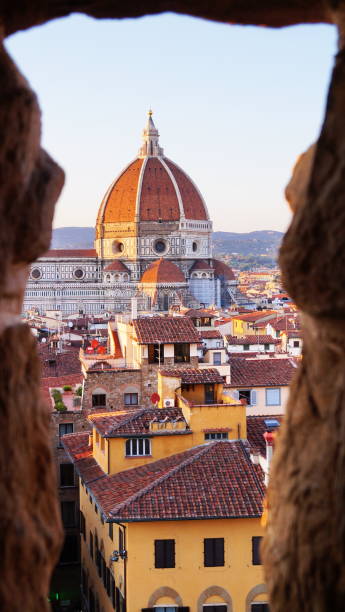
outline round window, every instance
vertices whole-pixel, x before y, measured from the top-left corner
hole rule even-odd
[[[194,241],[192,244],[192,248],[193,252],[196,252],[198,250],[198,246],[197,242]]]
[[[75,278],[80,279],[84,276],[84,273],[82,269],[78,268],[75,271],[74,269],[74,274]]]
[[[119,254],[123,252],[124,250],[124,244],[120,241],[114,241],[112,247],[113,253],[115,254]]]
[[[162,240],[157,240],[154,245],[154,248],[157,253],[164,253],[166,249],[166,242]]]
[[[35,279],[39,279],[42,275],[41,270],[38,268],[34,268],[31,272],[31,276]]]

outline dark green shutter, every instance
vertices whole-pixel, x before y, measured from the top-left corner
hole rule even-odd
[[[163,568],[165,567],[164,562],[164,540],[155,540],[154,544],[155,560],[155,568]]]
[[[261,565],[260,552],[260,545],[262,537],[258,536],[254,536],[256,537],[252,537],[252,564],[255,565]]]
[[[213,539],[209,538],[205,538],[207,539],[204,539],[204,565],[205,567],[209,567],[214,565],[213,560]]]
[[[214,565],[217,566],[224,566],[224,539],[222,538],[215,538],[214,543]]]
[[[165,567],[168,568],[174,568],[175,566],[175,541],[173,540],[165,540],[165,563],[166,561]]]

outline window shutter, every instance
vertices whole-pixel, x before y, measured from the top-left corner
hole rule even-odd
[[[207,567],[213,566],[213,540],[209,538],[208,539],[204,539],[204,566]]]
[[[155,567],[158,568],[163,568],[164,566],[164,545],[162,540],[155,540],[154,544],[155,546]]]
[[[166,540],[166,541],[165,551],[166,563],[165,567],[172,568],[176,567],[175,566],[175,541],[173,540]]]
[[[115,610],[116,601],[115,603],[115,581],[113,576],[111,574],[110,578],[111,586],[111,595],[112,605]]]
[[[255,565],[261,565],[260,552],[260,543],[262,538],[259,536],[254,536],[256,537],[252,537],[252,564]]]
[[[214,565],[217,566],[224,566],[224,539],[222,538],[216,538],[214,541],[214,553],[215,551],[214,560]]]
[[[257,394],[256,390],[251,390],[250,402],[252,406],[255,406],[257,403]]]

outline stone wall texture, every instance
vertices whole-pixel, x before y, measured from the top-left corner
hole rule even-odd
[[[345,243],[344,239],[345,147],[345,54],[343,50],[345,11],[343,0],[223,0],[213,3],[202,0],[136,0],[126,3],[112,0],[3,0],[0,7],[0,35],[4,36],[73,12],[85,13],[94,17],[121,18],[168,11],[174,11],[225,22],[279,27],[298,23],[335,22],[339,27],[339,51],[332,76],[324,124],[311,159],[288,194],[295,215],[282,247],[280,260],[286,287],[304,315],[304,361],[293,383],[286,419],[276,446],[269,495],[269,520],[263,553],[272,612],[343,612],[345,597],[345,405]],[[50,447],[48,418],[39,398],[39,370],[33,340],[28,329],[18,324],[28,264],[48,249],[54,205],[63,186],[63,172],[40,147],[40,114],[34,94],[2,46],[0,53],[0,342],[0,418],[3,437],[0,449],[1,473],[1,561],[0,609],[4,610],[34,612],[49,609],[46,598],[51,571],[57,559],[62,536],[57,505],[56,481]]]

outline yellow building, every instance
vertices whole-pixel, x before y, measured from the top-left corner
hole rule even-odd
[[[135,408],[91,415],[92,434],[72,434],[64,437],[64,445],[80,476],[81,543],[83,610],[91,612],[149,612],[267,612],[268,606],[259,555],[259,544],[262,533],[260,522],[264,490],[262,469],[251,462],[246,437],[245,407],[223,391],[223,380],[216,369],[162,369],[158,376],[159,404],[149,409]]]

